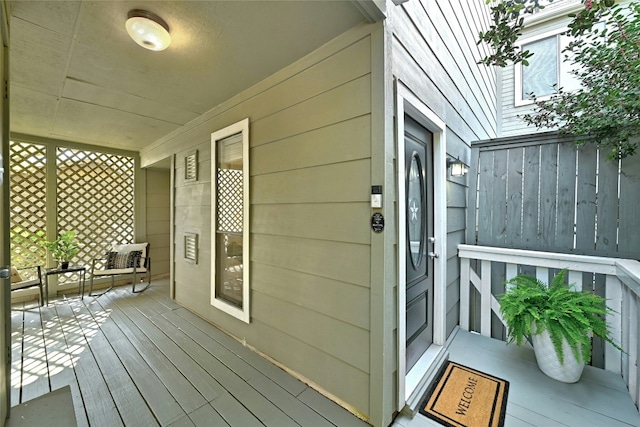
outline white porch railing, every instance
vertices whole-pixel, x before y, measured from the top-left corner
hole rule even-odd
[[[616,311],[607,317],[613,341],[625,350],[624,354],[605,342],[604,369],[621,374],[626,383],[636,407],[640,407],[640,371],[638,367],[638,356],[640,352],[640,262],[632,260],[555,253],[468,245],[458,245],[458,251],[461,262],[460,295],[460,327],[469,331],[470,325],[470,298],[471,286],[476,289],[480,296],[479,313],[480,324],[479,331],[484,336],[492,336],[492,313],[505,324],[499,312],[499,303],[492,291],[492,262],[505,263],[506,268],[500,264],[506,273],[506,281],[518,274],[519,266],[535,267],[535,276],[545,282],[549,282],[549,269],[568,269],[569,283],[575,283],[578,289],[582,289],[583,273],[605,274],[605,294],[608,306]],[[497,284],[493,282],[494,290]]]

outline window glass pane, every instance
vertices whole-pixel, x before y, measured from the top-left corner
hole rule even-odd
[[[243,155],[242,134],[238,134],[217,142],[216,211],[216,296],[235,306],[242,307],[243,299],[243,227],[244,213],[243,194]]]
[[[424,234],[424,200],[425,192],[424,187],[423,170],[418,153],[414,153],[410,166],[407,193],[408,193],[407,208],[408,236],[409,250],[414,267],[417,269],[421,262],[424,244],[423,240]]]
[[[537,97],[542,96],[549,95],[555,92],[554,85],[558,85],[558,60],[557,35],[547,38],[523,45],[521,49],[530,51],[533,55],[529,60],[529,66],[522,66],[522,99],[531,99],[530,93],[534,93]]]
[[[560,86],[566,91],[574,91],[579,89],[582,87],[579,79],[575,75],[571,73],[571,70],[575,70],[580,71],[580,66],[577,64],[573,64],[572,61],[575,55],[565,52],[561,55],[560,68]],[[563,51],[571,41],[571,38],[566,35],[560,35],[560,50]],[[569,58],[565,58],[568,54]]]

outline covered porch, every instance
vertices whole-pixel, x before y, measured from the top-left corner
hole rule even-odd
[[[131,295],[129,286],[119,287],[99,298],[64,295],[48,306],[40,307],[34,302],[14,304],[12,312],[12,401],[17,404],[69,385],[72,392],[76,420],[79,426],[149,425],[194,426],[228,425],[233,426],[363,426],[367,424],[230,336],[171,301],[168,297],[168,280],[157,280],[143,294]],[[640,415],[620,374],[588,366],[578,384],[565,384],[549,379],[539,370],[531,347],[519,347],[457,327],[446,344],[449,359],[510,381],[506,426],[640,426]],[[395,426],[412,427],[438,425],[420,414],[413,416],[402,414],[393,422]]]
[[[509,381],[509,391],[505,423],[505,427],[534,426],[572,426],[577,427],[596,426],[619,427],[640,425],[640,417],[621,376],[605,370],[587,366],[580,381],[575,384],[567,384],[556,381],[543,374],[538,368],[532,346],[520,347],[458,328],[451,336],[448,343],[449,360],[456,362]],[[394,425],[401,427],[419,427],[440,425],[419,413],[413,417],[403,414],[396,418]]]
[[[42,308],[35,301],[12,305],[12,401],[14,406],[69,385],[78,426],[213,426],[287,426],[302,425],[325,426],[361,426],[368,425],[338,405],[223,332],[170,300],[168,279],[156,279],[143,294],[131,294],[129,286],[117,288],[98,298],[88,297],[81,299],[74,293],[63,295]],[[30,425],[55,425],[56,419],[33,420]]]

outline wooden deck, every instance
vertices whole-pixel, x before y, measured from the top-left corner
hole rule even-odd
[[[86,297],[82,300],[75,295],[60,298],[42,309],[34,303],[12,306],[12,406],[21,403],[70,384],[77,423],[81,426],[253,426],[363,426],[367,425],[350,413],[214,327],[168,299],[168,280],[153,281],[152,287],[142,294],[132,295],[129,286],[118,288],[98,298]]]
[[[640,416],[620,376],[597,368],[586,367],[581,380],[575,384],[565,384],[548,378],[538,369],[532,347],[518,347],[513,344],[507,345],[501,341],[458,330],[450,341],[449,352],[449,359],[454,361],[504,379],[510,382],[505,427],[517,427],[532,426],[619,427],[640,426]],[[398,427],[422,427],[439,425],[419,413],[413,418],[403,415],[396,419],[394,425]]]

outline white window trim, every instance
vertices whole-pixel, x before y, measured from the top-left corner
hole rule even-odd
[[[519,62],[514,65],[514,104],[516,107],[520,106],[531,105],[535,102],[530,99],[523,99],[522,94],[522,64]],[[554,36],[558,37],[561,33],[565,32],[569,29],[566,27],[552,30],[521,40],[520,40],[514,44],[518,49],[522,49],[522,46],[534,42]],[[557,56],[558,65],[556,78],[559,85],[561,83],[561,69],[560,64],[562,60],[560,59],[561,52],[564,46],[561,38],[559,38],[557,48],[558,49]],[[539,100],[546,100],[551,98],[553,94],[544,96],[536,98]]]
[[[250,199],[249,194],[249,119],[247,118],[211,134],[211,210],[212,214],[211,237],[211,305],[232,316],[246,323],[250,323],[250,271],[249,264],[250,256],[249,237],[250,233],[249,224]],[[232,305],[221,299],[217,299],[216,292],[216,207],[216,184],[215,180],[217,165],[217,141],[240,133],[242,134],[243,157],[243,262],[243,303],[241,308]]]

